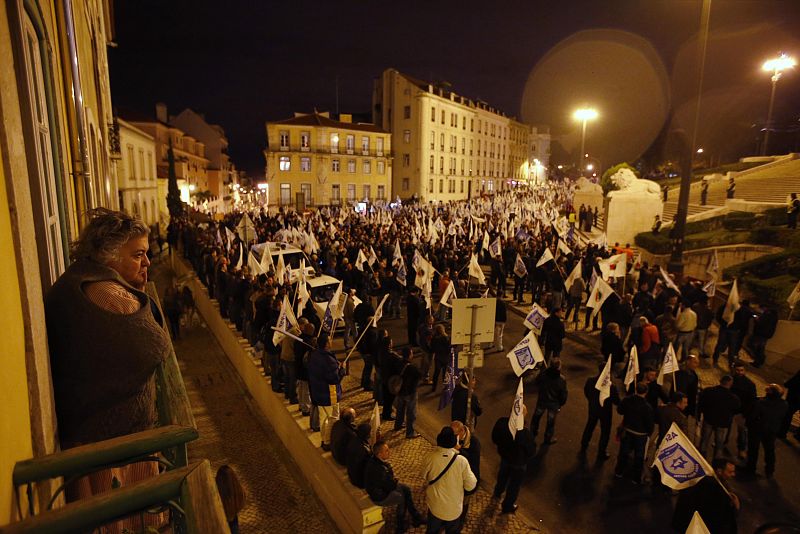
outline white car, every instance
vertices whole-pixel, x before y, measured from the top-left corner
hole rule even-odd
[[[279,258],[282,255],[284,264],[290,273],[290,279],[293,283],[297,279],[302,261],[305,261],[307,279],[315,276],[316,272],[311,260],[307,257],[304,251],[290,244],[274,242],[266,242],[253,245],[252,250],[261,262],[265,249],[270,254],[273,265],[277,266]]]

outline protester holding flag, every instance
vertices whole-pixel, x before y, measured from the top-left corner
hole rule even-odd
[[[618,412],[623,416],[623,421],[618,430],[618,436],[620,440],[620,447],[614,477],[621,478],[626,475],[631,453],[634,457],[632,470],[629,476],[632,481],[637,484],[641,483],[643,464],[649,436],[653,433],[654,425],[654,416],[652,408],[645,398],[648,392],[648,386],[643,383],[637,383],[635,393],[623,399],[618,408]]]
[[[677,532],[685,533],[695,512],[699,514],[710,532],[714,534],[737,534],[737,514],[740,508],[740,502],[737,496],[729,491],[726,486],[728,481],[733,479],[736,474],[735,465],[728,459],[716,459],[710,463],[713,470],[713,476],[705,476],[695,485],[686,490],[680,492],[672,520],[672,527]]]
[[[544,341],[544,355],[546,360],[549,361],[553,358],[559,358],[563,347],[563,340],[566,335],[565,327],[563,321],[564,311],[561,307],[552,309],[550,315],[545,319],[542,330],[542,337]]]
[[[547,368],[537,376],[538,392],[537,405],[531,420],[531,430],[534,440],[538,433],[539,424],[543,415],[547,412],[547,422],[544,437],[544,444],[549,445],[557,442],[557,438],[554,437],[556,418],[561,409],[566,403],[568,395],[566,379],[561,373],[561,359],[553,358]]]
[[[431,391],[435,392],[439,381],[440,375],[450,362],[451,358],[451,346],[450,341],[446,333],[444,325],[438,323],[434,329],[432,338],[430,344],[434,362],[434,370],[432,378],[432,384]]]
[[[413,362],[414,355],[412,350],[408,346],[402,351],[403,359],[403,367],[399,375],[401,383],[396,399],[396,405],[397,413],[394,425],[394,431],[400,431],[405,425],[406,431],[406,438],[411,439],[421,436],[415,430],[414,426],[417,416],[418,388],[422,378],[421,372]]]
[[[713,459],[718,458],[723,455],[734,416],[741,407],[741,400],[730,391],[734,379],[729,375],[725,375],[720,378],[719,385],[702,391],[699,403],[699,411],[703,418],[702,433],[700,451],[706,458]],[[709,456],[709,448],[713,438],[714,448],[711,456]]]
[[[310,416],[310,425],[312,429],[320,430],[320,424],[330,417],[338,417],[338,405],[342,393],[340,381],[344,374],[344,368],[329,349],[329,336],[322,334],[317,340],[317,348],[308,354],[308,367],[309,385],[312,403],[312,410]],[[323,439],[323,446],[327,444]]]
[[[600,435],[598,446],[597,458],[601,461],[611,457],[607,450],[611,434],[613,405],[619,405],[620,401],[616,386],[611,382],[608,397],[604,398],[601,405],[600,400],[600,392],[596,387],[607,362],[599,362],[598,367],[598,374],[587,378],[584,387],[584,394],[588,402],[588,418],[582,434],[580,454],[585,455],[597,423],[600,422]]]
[[[493,498],[498,501],[505,494],[501,507],[502,513],[514,513],[518,507],[516,502],[525,474],[528,462],[535,453],[536,449],[535,437],[527,427],[516,427],[516,432],[512,434],[510,428],[509,417],[501,417],[496,422],[492,431],[492,441],[496,446],[501,460],[496,484],[493,491]],[[524,423],[527,412],[526,406],[522,403],[519,409]]]

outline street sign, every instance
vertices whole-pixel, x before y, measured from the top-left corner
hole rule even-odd
[[[470,332],[474,323],[474,335],[472,339],[472,343],[490,342],[494,340],[496,302],[494,298],[462,298],[452,300],[453,307],[451,344],[463,344],[469,346],[470,342]],[[473,324],[473,310],[475,315]]]
[[[469,367],[469,350],[463,350],[458,353],[458,369],[465,369]],[[484,366],[484,351],[481,349],[475,349],[474,353],[474,360],[473,365],[475,368]]]

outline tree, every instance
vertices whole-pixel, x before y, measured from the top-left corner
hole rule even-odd
[[[171,139],[170,140],[167,154],[168,164],[168,191],[166,199],[169,213],[171,218],[176,218],[184,213],[185,207],[180,197],[180,192],[177,183],[177,178],[175,170],[175,159]]]
[[[640,177],[638,170],[626,162],[622,162],[606,170],[603,174],[601,178],[600,184],[602,187],[604,195],[606,195],[610,192],[619,189],[611,180],[611,177],[619,171],[624,168],[630,169],[637,177]]]

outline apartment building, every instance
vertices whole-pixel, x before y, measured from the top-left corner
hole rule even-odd
[[[393,174],[393,194],[403,199],[416,198],[425,201],[446,201],[466,199],[481,194],[490,194],[529,182],[532,127],[507,116],[488,104],[459,95],[449,89],[405,75],[394,69],[388,69],[374,82],[373,99],[373,123],[382,129],[391,132],[394,140],[394,157],[396,162]]]
[[[121,165],[118,172],[119,198],[119,205],[120,209],[140,218],[149,225],[159,222],[157,174],[155,161],[156,145],[153,137],[142,130],[123,120],[118,118],[121,155]]]
[[[392,199],[392,136],[386,131],[371,124],[353,123],[350,115],[341,115],[338,120],[331,119],[329,113],[296,114],[293,118],[267,123],[267,148],[264,153],[266,161],[267,191],[270,205],[294,206],[302,209],[311,206],[338,205],[360,201],[377,202]]]

